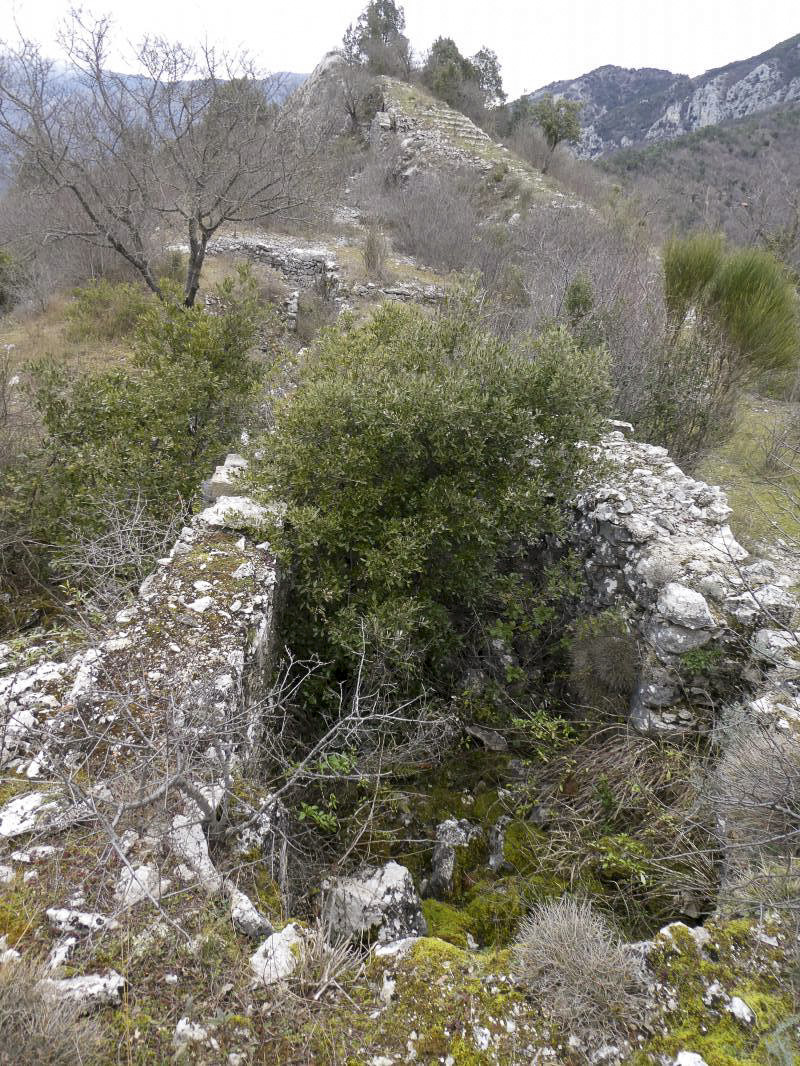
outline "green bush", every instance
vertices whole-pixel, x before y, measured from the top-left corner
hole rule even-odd
[[[564,330],[555,330],[515,351],[474,325],[474,310],[466,304],[431,319],[413,307],[383,305],[364,326],[341,325],[324,333],[302,371],[299,389],[277,406],[275,431],[266,441],[260,480],[288,507],[282,529],[276,531],[276,547],[294,575],[288,639],[296,655],[317,654],[347,672],[365,641],[382,646],[394,676],[441,678],[477,613],[494,605],[506,587],[503,576],[527,543],[559,528],[565,506],[588,456],[579,442],[596,437],[607,391],[605,354],[581,351]]]
[[[675,238],[666,244],[662,252],[666,304],[671,318],[678,323],[683,323],[692,306],[702,299],[723,261],[725,240],[720,234],[698,233],[686,238]]]
[[[10,253],[0,249],[0,312],[8,310],[13,304],[15,300],[15,287],[17,279],[17,267]]]
[[[88,340],[111,341],[132,335],[140,318],[149,306],[153,298],[141,285],[126,282],[113,283],[101,277],[74,291],[72,302],[66,310],[68,334],[72,339],[80,341]]]
[[[797,292],[786,270],[771,252],[757,248],[728,248],[721,236],[708,234],[698,234],[688,238],[672,240],[664,249],[664,275],[666,304],[676,335],[680,336],[693,311],[697,328],[710,327],[723,335],[738,356],[743,370],[767,371],[782,370],[796,366],[800,350],[800,335],[798,328]]]
[[[217,291],[222,313],[211,315],[198,307],[184,308],[178,289],[164,302],[151,300],[139,319],[132,370],[112,369],[76,374],[50,360],[33,367],[32,400],[45,431],[40,446],[4,471],[0,483],[0,531],[6,536],[0,580],[11,581],[23,562],[23,572],[58,579],[58,552],[84,539],[102,536],[121,515],[136,511],[151,543],[158,523],[168,524],[195,493],[203,476],[233,440],[246,414],[262,372],[249,353],[262,315],[251,274],[243,269],[237,279],[224,282]]]

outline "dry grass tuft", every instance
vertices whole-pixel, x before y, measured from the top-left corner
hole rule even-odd
[[[39,983],[45,975],[40,965],[21,960],[0,966],[0,1066],[99,1066],[103,1062],[101,1029],[95,1021],[81,1018],[73,1006],[51,1000],[42,994]]]
[[[590,1043],[624,1037],[645,1018],[645,974],[643,961],[621,942],[608,924],[587,902],[566,898],[538,905],[521,923],[514,948],[514,967],[517,977],[534,995],[554,1021],[579,1038]]]

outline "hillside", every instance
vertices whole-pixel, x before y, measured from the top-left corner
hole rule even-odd
[[[604,66],[576,79],[551,83],[530,94],[532,100],[548,93],[582,101],[584,130],[579,153],[592,159],[622,148],[669,139],[729,120],[745,117],[779,105],[800,100],[800,38],[799,34],[758,55],[710,70],[695,78],[656,69],[631,70],[614,66]]]
[[[793,177],[800,164],[800,106],[783,106],[737,121],[710,126],[675,139],[612,153],[600,162],[604,170],[621,182],[628,192],[640,195],[650,206],[650,216],[663,231],[685,231],[700,227],[719,229],[740,243],[777,241],[783,254],[795,263],[797,256],[798,203]]]
[[[95,68],[95,93],[43,111],[22,98],[47,134],[5,123],[22,163],[0,201],[0,1066],[781,1066],[800,1061],[800,505],[800,404],[788,398],[800,357],[796,281],[764,247],[738,247],[710,234],[664,243],[657,224],[695,226],[697,212],[735,218],[737,197],[791,193],[800,109],[786,105],[622,154],[601,172],[529,127],[499,143],[492,100],[475,121],[425,88],[392,0],[372,0],[338,52],[328,52],[295,95],[266,109],[258,79],[120,81]],[[614,111],[638,129],[654,99],[685,89],[669,71],[600,69],[584,87],[598,123]],[[73,15],[75,34],[98,55],[107,26],[86,27]],[[170,69],[171,46],[151,40],[145,69]],[[89,153],[113,127],[119,154]]]

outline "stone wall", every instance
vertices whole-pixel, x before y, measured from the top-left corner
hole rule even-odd
[[[267,511],[246,496],[220,494],[223,485],[234,485],[240,457],[232,457],[210,482],[215,500],[183,529],[171,551],[144,582],[134,603],[120,612],[103,640],[62,661],[43,660],[17,669],[9,645],[0,645],[0,721],[3,725],[0,764],[6,771],[34,781],[46,781],[62,770],[65,759],[75,769],[85,762],[88,770],[97,753],[96,736],[106,736],[101,758],[114,762],[118,732],[121,752],[135,713],[145,729],[161,715],[184,715],[187,730],[211,721],[232,723],[227,742],[236,749],[234,759],[245,760],[258,742],[258,715],[250,712],[262,697],[275,638],[279,578],[275,560],[259,532]],[[0,812],[0,842],[23,830]],[[157,757],[157,739],[151,757]]]
[[[727,521],[732,511],[722,490],[686,476],[672,461],[664,448],[633,442],[629,425],[616,422],[598,450],[605,464],[604,478],[578,501],[572,543],[583,559],[592,610],[615,608],[625,615],[638,637],[643,651],[641,676],[631,707],[631,721],[639,731],[654,733],[679,732],[710,721],[726,696],[724,678],[751,683],[754,698],[783,708],[782,713],[800,718],[800,704],[791,681],[792,623],[798,605],[788,590],[793,582],[767,561],[751,558],[734,537]]]
[[[208,255],[222,254],[240,257],[256,263],[262,263],[281,274],[293,290],[285,300],[284,309],[289,329],[296,328],[300,291],[312,290],[328,299],[340,311],[349,309],[354,302],[390,300],[407,303],[419,303],[434,306],[444,302],[446,294],[444,287],[411,281],[380,285],[370,282],[361,283],[348,281],[342,277],[335,250],[327,246],[315,245],[276,235],[215,238],[209,245]]]

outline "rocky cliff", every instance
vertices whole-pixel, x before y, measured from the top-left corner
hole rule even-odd
[[[707,126],[741,118],[783,104],[790,104],[800,100],[800,38],[799,34],[756,56],[726,65],[693,78],[663,70],[645,68],[634,70],[608,65],[573,80],[553,82],[529,95],[532,100],[548,93],[582,101],[584,130],[579,154],[593,158],[630,146],[672,138]]]

